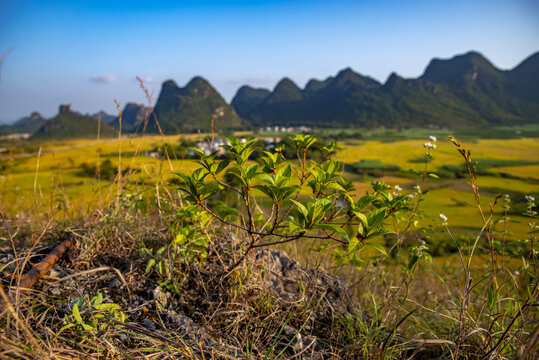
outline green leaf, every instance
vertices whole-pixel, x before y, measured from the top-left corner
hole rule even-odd
[[[368,246],[373,248],[379,251],[385,255],[387,255],[387,252],[384,246],[378,243],[374,242],[365,242],[365,246]]]
[[[368,226],[368,220],[366,215],[362,213],[357,211],[353,211],[353,213],[360,221],[363,226],[366,227]]]
[[[206,157],[205,153],[199,149],[195,148],[190,148],[190,150],[192,150],[198,155],[199,155],[200,158],[203,159]]]
[[[372,238],[378,236],[382,236],[387,234],[394,233],[394,231],[387,229],[383,228],[379,228],[378,230],[373,231],[373,232],[368,234],[368,238]]]
[[[317,224],[313,227],[332,231],[339,233],[342,237],[348,241],[350,241],[350,239],[345,230],[340,227],[336,225],[332,224]]]
[[[92,303],[95,307],[95,305],[99,305],[102,304],[103,298],[103,296],[99,291],[98,294],[93,300]]]
[[[247,184],[244,178],[239,174],[235,171],[231,171],[227,173],[231,175],[229,176],[233,176],[243,187],[247,187]]]
[[[356,206],[354,206],[357,210],[361,210],[362,209],[371,203],[376,199],[376,196],[368,195],[370,196],[364,196],[357,201],[354,205]]]
[[[378,227],[382,223],[386,216],[387,212],[387,208],[384,207],[376,210],[371,213],[368,218],[368,222],[369,228],[374,228]]]
[[[82,325],[84,330],[94,330],[95,328],[87,324],[83,323],[80,325]]]
[[[498,293],[498,292],[495,288],[495,287],[494,283],[490,285],[487,292],[488,300],[490,309],[493,310],[497,301]]]
[[[365,226],[361,223],[359,224],[358,225],[358,229],[357,227],[358,234],[362,236],[363,237],[365,237]]]
[[[259,165],[255,163],[256,164],[252,164],[246,169],[245,173],[245,177],[248,179],[252,178],[256,173],[259,167]]]
[[[60,328],[59,332],[63,332],[62,331],[70,328],[76,325],[74,323],[70,323]]]
[[[439,179],[439,176],[434,173],[429,173],[428,176],[432,178]]]
[[[303,230],[302,226],[293,221],[289,221],[288,228],[289,233],[294,234]]]
[[[164,246],[160,248],[159,248],[156,253],[155,256],[157,257],[161,257],[161,256],[163,253],[167,248],[168,247]]]
[[[205,199],[211,197],[217,193],[221,190],[221,186],[217,183],[213,182],[212,183],[208,183],[203,186],[201,190],[200,199]]]
[[[219,174],[221,172],[229,165],[230,161],[226,160],[222,160],[224,161],[220,161],[215,172],[215,174]]]
[[[284,177],[289,178],[291,177],[292,171],[290,164],[289,164],[283,168],[279,170],[279,174]]]
[[[301,203],[295,200],[291,199],[290,199],[297,207],[300,212],[306,217],[308,216],[308,211],[306,207]]]
[[[83,323],[79,310],[78,305],[76,302],[73,306],[72,311],[72,313],[75,319],[79,324],[83,324]]]
[[[386,191],[384,191],[379,194],[383,197],[386,202],[391,203],[391,202],[393,199],[393,195],[390,193]]]
[[[252,187],[259,190],[262,192],[270,198],[270,199],[275,200],[276,197],[274,192],[273,187],[266,185],[255,185]]]
[[[357,237],[352,237],[354,238],[350,239],[348,246],[348,253],[351,254],[356,251],[359,246],[363,247],[363,243],[361,243]]]

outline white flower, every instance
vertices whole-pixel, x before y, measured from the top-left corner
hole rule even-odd
[[[525,198],[528,202],[534,202],[535,200],[536,199],[532,196],[528,195],[526,195]]]
[[[428,143],[424,143],[424,147],[430,150],[431,149],[436,149],[436,145],[431,143],[432,142],[426,142]]]
[[[446,223],[448,219],[444,214],[440,214],[439,216],[443,223]]]
[[[402,189],[399,185],[395,185],[394,188],[394,190],[398,192],[398,191],[402,191]]]
[[[429,135],[429,139],[434,142],[438,141],[437,140],[436,137],[431,135],[430,137]]]
[[[510,195],[508,194],[504,194],[504,198],[507,200],[511,199],[510,198]]]
[[[416,185],[412,188],[417,192],[421,191],[421,187],[418,185]]]

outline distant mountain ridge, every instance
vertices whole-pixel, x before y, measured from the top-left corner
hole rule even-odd
[[[241,86],[229,105],[205,78],[196,76],[182,88],[172,80],[164,81],[155,108],[129,103],[122,110],[122,133],[157,133],[161,131],[166,134],[237,130],[279,125],[287,126],[340,127],[383,127],[394,128],[431,126],[453,128],[462,128],[539,123],[539,52],[532,54],[511,70],[500,70],[476,50],[447,59],[432,58],[420,77],[406,79],[393,72],[383,84],[374,79],[346,68],[324,80],[310,79],[303,89],[286,77],[279,81],[273,90]],[[34,134],[33,138],[63,138],[92,137],[96,135],[98,117],[101,121],[100,128],[103,137],[115,135],[120,126],[118,117],[101,111],[89,117],[73,112],[70,106],[62,105],[57,116],[47,121],[37,111],[11,125],[0,125],[0,135],[19,133]]]
[[[103,122],[99,123],[97,119],[79,114],[72,111],[70,105],[60,105],[59,113],[54,118],[47,120],[43,126],[32,135],[31,139],[47,140],[52,139],[96,138],[99,130],[99,136],[103,138],[115,136],[118,132],[109,125]]]
[[[11,125],[0,125],[0,135],[15,134],[31,134],[35,133],[38,129],[42,127],[46,121],[46,119],[42,117],[40,113],[34,112],[29,116],[23,117]]]
[[[510,71],[499,70],[478,52],[473,51],[448,59],[433,59],[418,79],[404,79],[393,72],[384,84],[355,72],[349,68],[342,70],[334,77],[329,77],[323,81],[311,79],[302,90],[288,78],[281,80],[272,91],[258,88],[255,92],[242,87],[233,99],[232,104],[238,113],[254,126],[277,125],[293,126],[297,125],[355,127],[419,127],[433,125],[445,127],[472,127],[494,125],[516,125],[522,123],[539,122],[539,53],[534,54]]]

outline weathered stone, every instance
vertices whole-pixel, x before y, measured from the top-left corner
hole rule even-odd
[[[333,307],[351,313],[357,311],[357,304],[353,299],[346,283],[340,279],[323,270],[317,269],[306,269],[297,262],[293,260],[281,251],[266,249],[262,249],[255,256],[254,264],[262,271],[271,292],[275,295],[288,301],[296,301],[304,296],[314,296],[318,298],[322,296]]]
[[[155,305],[158,312],[164,312],[167,307],[169,294],[164,292],[163,291],[161,287],[157,286],[153,291],[153,298],[155,302]]]

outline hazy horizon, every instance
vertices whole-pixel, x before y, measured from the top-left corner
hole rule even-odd
[[[229,103],[241,85],[272,89],[279,80],[286,76],[303,88],[310,78],[322,80],[347,67],[384,83],[392,71],[408,79],[420,76],[432,58],[448,58],[471,51],[478,51],[498,68],[504,70],[513,68],[526,58],[539,50],[539,4],[532,1],[479,1],[472,3],[461,1],[444,4],[425,1],[400,2],[300,1],[218,1],[104,2],[32,1],[20,2],[8,0],[0,4],[0,56],[6,53],[1,70],[0,89],[0,122],[12,122],[37,110],[47,118],[55,115],[60,103],[71,103],[77,112],[94,113],[100,110],[115,114],[114,98],[123,106],[128,102],[147,102],[134,77],[144,78],[155,103],[162,81],[172,78],[182,87],[196,74],[206,78]]]

